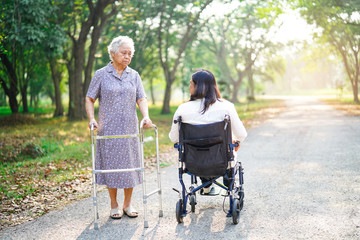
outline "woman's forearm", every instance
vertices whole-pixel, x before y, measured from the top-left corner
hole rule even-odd
[[[85,104],[86,112],[89,120],[90,122],[93,118],[94,120],[94,104],[95,100],[89,97],[86,97]]]
[[[146,98],[142,98],[138,100],[137,103],[139,107],[139,109],[144,119],[145,118],[149,118],[149,114],[147,102]]]

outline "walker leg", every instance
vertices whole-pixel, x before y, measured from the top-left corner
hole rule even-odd
[[[91,141],[92,159],[92,175],[93,193],[93,197],[94,215],[94,229],[97,230],[98,230],[98,221],[99,217],[98,213],[97,196],[96,180],[96,176],[94,172],[95,168],[95,141],[93,125],[91,127]]]
[[[93,182],[93,198],[94,214],[94,229],[97,230],[98,230],[98,222],[99,216],[98,212],[97,197],[97,193],[96,184],[97,183]]]
[[[159,202],[159,217],[163,217],[162,202],[162,197],[161,180],[160,168],[159,153],[159,149],[158,136],[158,132],[156,126],[154,129],[155,133],[156,143],[156,150],[157,168],[157,178],[158,186],[159,192],[158,190]]]

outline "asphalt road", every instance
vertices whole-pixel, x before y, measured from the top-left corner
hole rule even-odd
[[[148,218],[149,228],[144,229],[141,185],[135,188],[133,204],[140,212],[140,216],[134,220],[125,216],[120,220],[109,219],[109,200],[107,192],[101,192],[99,199],[100,230],[93,230],[93,211],[91,198],[85,199],[60,210],[51,212],[33,221],[0,231],[0,239],[211,239],[229,238],[234,239],[360,239],[360,117],[350,116],[312,98],[299,97],[286,99],[287,109],[276,117],[248,131],[249,135],[239,151],[238,156],[245,170],[245,201],[239,224],[235,226],[223,211],[224,196],[198,196],[195,213],[189,213],[184,219],[184,223],[178,224],[175,217],[175,205],[179,195],[172,188],[179,188],[177,169],[176,165],[161,169],[163,193],[162,197],[164,217],[158,218],[159,208],[158,197],[154,194],[148,201]],[[157,186],[155,174],[147,174],[147,188],[149,192]],[[228,209],[228,200],[224,207]],[[119,197],[123,197],[122,192]]]

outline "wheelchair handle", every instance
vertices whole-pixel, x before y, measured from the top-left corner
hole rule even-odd
[[[182,117],[180,115],[175,121],[174,119],[174,124],[178,124],[177,123],[182,121]]]
[[[230,121],[230,117],[227,113],[224,118],[225,123],[224,130],[225,131],[226,131],[228,124]]]

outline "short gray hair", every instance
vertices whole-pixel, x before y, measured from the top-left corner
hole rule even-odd
[[[130,37],[126,36],[119,36],[115,38],[114,38],[110,44],[108,46],[108,53],[111,60],[113,60],[112,57],[111,53],[115,54],[117,53],[119,49],[122,44],[126,44],[130,46],[131,50],[132,57],[134,55],[135,49],[133,40]]]

